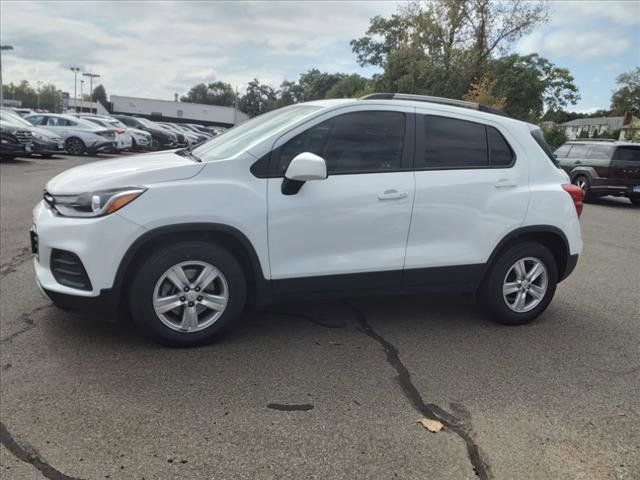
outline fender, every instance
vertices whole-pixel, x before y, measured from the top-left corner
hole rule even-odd
[[[598,178],[599,176],[593,167],[588,166],[584,165],[580,165],[573,168],[569,174],[570,178],[572,182],[579,175],[584,175],[590,178]]]
[[[186,233],[217,234],[223,234],[227,237],[231,237],[240,244],[247,255],[248,262],[255,280],[257,302],[268,293],[269,285],[264,276],[257,253],[249,239],[239,230],[228,225],[215,223],[182,223],[159,227],[146,232],[136,239],[130,246],[123,257],[118,268],[112,288],[112,294],[119,302],[126,277],[127,271],[138,254],[145,245],[164,236]]]
[[[481,279],[484,278],[490,268],[493,264],[503,248],[509,242],[524,235],[537,233],[552,234],[561,239],[565,250],[561,253],[565,266],[559,265],[558,273],[559,281],[565,278],[570,272],[567,268],[570,264],[570,254],[569,243],[565,234],[557,227],[550,225],[534,225],[517,228],[504,236],[493,250],[489,258],[485,264]],[[575,267],[575,263],[572,265]]]

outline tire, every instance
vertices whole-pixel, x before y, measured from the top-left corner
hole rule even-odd
[[[630,202],[635,206],[640,206],[640,198],[629,198]]]
[[[572,183],[577,186],[581,188],[583,192],[583,202],[587,202],[593,199],[593,195],[591,194],[589,178],[583,175],[579,175],[574,178]]]
[[[65,151],[71,155],[80,155],[84,154],[86,150],[86,146],[82,140],[76,137],[70,137],[65,142]]]
[[[528,323],[535,319],[547,308],[553,297],[557,286],[558,276],[556,261],[549,249],[539,243],[527,241],[513,245],[500,254],[493,264],[485,277],[479,291],[481,304],[492,320],[502,324],[511,325],[519,325]],[[528,282],[518,285],[516,262],[524,259],[525,270],[529,272],[537,261],[545,268],[540,275],[533,281],[527,290]],[[520,311],[516,311],[517,306],[517,297],[524,292],[525,302]],[[518,288],[518,290],[503,296],[503,288],[508,286],[512,289]],[[540,292],[544,283],[544,293]]]
[[[40,154],[40,157],[46,159],[48,159],[52,157],[54,155],[50,153],[46,153],[48,154]]]
[[[247,285],[244,272],[238,260],[227,250],[215,244],[199,241],[184,241],[157,248],[142,264],[132,280],[129,303],[133,319],[143,333],[163,345],[174,347],[190,347],[207,344],[213,341],[216,335],[239,318],[244,309],[247,296]],[[220,275],[199,290],[196,286],[195,280],[204,270],[207,265],[216,269]],[[157,313],[153,299],[164,299],[176,307],[163,313]],[[190,283],[187,290],[179,291],[176,284],[186,285],[177,280],[186,278]],[[202,303],[212,299],[219,303],[216,309],[209,308]],[[185,276],[170,274],[171,280],[167,275],[173,267],[181,269]],[[226,304],[219,299],[224,299],[226,294]],[[163,308],[160,303],[156,303],[159,308]],[[194,314],[196,319],[193,324]]]

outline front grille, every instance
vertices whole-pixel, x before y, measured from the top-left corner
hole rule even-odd
[[[57,249],[52,249],[50,267],[53,275],[57,282],[63,285],[74,288],[84,290],[92,290],[91,284],[85,269],[82,263],[76,254],[68,251]]]
[[[21,144],[28,144],[32,142],[32,133],[29,131],[23,130],[19,130],[14,132],[14,135],[18,140]]]

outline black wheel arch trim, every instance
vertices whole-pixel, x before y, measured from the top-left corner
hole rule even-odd
[[[577,166],[572,169],[570,174],[570,178],[572,182],[579,176],[585,176],[589,179],[598,177],[597,173],[593,167],[587,166]]]
[[[571,255],[568,239],[562,230],[557,227],[550,225],[533,225],[518,228],[510,232],[502,238],[493,250],[484,267],[482,278],[484,278],[500,253],[508,243],[524,235],[531,234],[537,234],[541,233],[546,234],[553,234],[560,238],[564,244],[565,250],[562,254],[565,256],[566,264],[562,271],[558,270],[558,281],[565,279],[571,272],[577,262],[577,255]],[[574,256],[575,260],[571,261]]]
[[[265,278],[258,256],[253,245],[243,232],[234,227],[225,224],[200,222],[196,223],[185,223],[163,226],[152,229],[139,236],[128,248],[120,263],[111,289],[115,298],[119,301],[122,295],[122,290],[125,284],[127,272],[133,261],[142,250],[145,245],[164,236],[192,233],[215,234],[224,234],[232,237],[239,242],[247,254],[249,262],[256,285],[256,300],[263,298],[267,294],[268,282]]]

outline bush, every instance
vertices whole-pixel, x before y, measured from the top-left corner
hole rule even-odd
[[[558,126],[551,127],[553,128],[543,130],[545,140],[549,146],[553,149],[557,148],[563,144],[568,140],[564,129]]]

